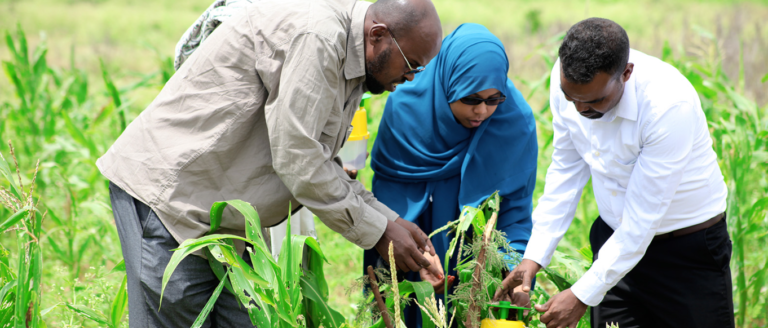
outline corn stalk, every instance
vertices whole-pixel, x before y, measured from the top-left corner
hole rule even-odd
[[[40,215],[37,211],[37,204],[33,196],[36,178],[39,167],[39,160],[34,172],[33,177],[28,190],[25,189],[13,146],[9,142],[10,152],[16,168],[15,177],[4,157],[0,154],[0,173],[9,181],[10,189],[0,186],[0,203],[14,213],[0,224],[0,232],[15,232],[18,255],[17,267],[15,271],[11,269],[9,263],[0,263],[0,271],[5,271],[0,274],[2,286],[0,290],[0,326],[5,327],[12,327],[16,328],[45,326],[40,314],[42,268],[42,254],[40,246],[41,226],[46,213]],[[18,185],[13,179],[18,178]]]

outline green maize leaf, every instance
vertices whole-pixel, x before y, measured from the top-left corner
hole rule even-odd
[[[45,73],[48,69],[47,63],[46,61],[47,47],[44,43],[40,43],[42,44],[38,45],[33,56],[33,62],[34,62],[32,71],[34,76],[38,77]]]
[[[219,229],[221,221],[221,217],[225,208],[226,208],[227,204],[226,202],[215,202],[212,206],[210,212],[210,225],[209,234],[213,234]]]
[[[327,301],[327,297],[323,297],[323,293],[317,283],[318,280],[316,276],[309,271],[306,275],[300,278],[302,291],[304,296],[310,299],[314,302],[314,309],[312,315],[319,315],[320,319],[319,320],[325,328],[339,328],[345,321],[344,316],[337,311],[331,308]]]
[[[672,63],[673,58],[672,49],[669,43],[669,41],[665,41],[663,46],[661,59],[666,62],[671,63]]]
[[[108,72],[102,59],[100,57],[99,62],[102,73],[102,77],[105,83],[107,90],[115,105],[118,109],[122,104],[119,93],[112,80]]]
[[[119,288],[118,292],[113,301],[111,305],[110,320],[112,327],[118,327],[122,319],[128,304],[127,285],[127,275],[125,275]],[[220,287],[216,290],[220,292]]]
[[[26,88],[23,84],[22,80],[19,78],[19,74],[18,67],[14,64],[3,60],[3,68],[6,74],[16,88],[16,93],[19,98],[21,102],[21,109],[25,112],[29,108],[27,95]]]
[[[484,227],[486,223],[486,220],[484,212],[482,210],[478,210],[473,217],[470,218],[470,222],[472,227],[473,227],[473,233],[478,236],[482,235],[484,231]]]
[[[764,83],[768,81],[768,74],[767,74],[761,79],[761,83]]]
[[[206,236],[197,239],[187,240],[177,249],[175,249],[171,259],[167,265],[163,276],[159,308],[161,308],[164,292],[164,290],[171,276],[175,269],[186,256],[204,247],[217,244],[222,246],[221,239],[230,237],[227,235],[212,235]]]
[[[479,209],[469,206],[465,206],[461,213],[459,217],[460,222],[457,228],[457,236],[467,231],[472,225],[474,219],[480,211]]]
[[[0,291],[0,304],[4,303],[6,297],[12,295],[11,293],[12,289],[16,286],[17,281],[16,280],[12,280],[7,283],[3,287]]]
[[[258,275],[250,265],[249,266],[242,257],[237,255],[233,247],[227,247],[223,248],[219,248],[229,264],[236,268],[241,268],[246,279],[255,283],[262,287],[269,287],[270,283],[266,280]]]
[[[5,31],[5,36],[6,44],[7,46],[14,58],[18,58],[18,53],[16,49],[15,44],[11,35],[9,31]]]
[[[292,304],[298,304],[299,290],[299,279],[302,274],[302,268],[304,245],[309,246],[315,256],[321,260],[325,258],[319,245],[316,240],[312,237],[307,236],[291,235],[290,238],[285,238],[279,259],[279,265],[283,271],[283,279],[287,286],[291,286],[291,300]],[[290,225],[286,229],[290,229]]]
[[[430,296],[434,295],[434,289],[430,282],[424,281],[418,281],[416,282],[411,282],[418,301],[420,304],[425,305],[427,300]],[[434,328],[435,324],[430,320],[428,315],[422,310],[422,328]]]
[[[73,261],[69,255],[61,249],[57,242],[49,235],[47,241],[48,239],[49,244],[54,251],[59,257],[59,259],[66,263],[70,265],[74,262]]]
[[[3,310],[0,310],[0,322],[6,323],[10,323],[13,313],[13,307],[9,307]],[[3,327],[7,327],[9,326],[5,326]]]
[[[277,319],[277,315],[273,307],[268,307],[262,303],[260,304],[257,298],[257,304],[260,308],[254,308],[248,309],[249,318],[254,326],[259,327],[272,327],[272,317],[275,321],[279,319]]]
[[[114,266],[110,271],[110,273],[123,272],[127,271],[126,270],[125,265],[125,261],[123,258],[119,263]]]
[[[76,261],[77,262],[81,261],[83,257],[85,251],[93,240],[93,235],[89,235],[86,239],[81,245],[78,252],[77,256]]]
[[[267,280],[270,286],[275,286],[277,280],[276,275],[282,274],[279,266],[275,262],[271,254],[267,251],[258,247],[254,249],[248,247],[247,250],[252,262],[253,267],[257,274]]]
[[[215,224],[220,225],[221,217],[226,206],[224,205],[231,205],[244,216],[246,224],[246,237],[250,240],[245,240],[265,250],[268,249],[261,232],[261,228],[259,216],[255,208],[251,204],[241,200],[228,200],[230,201],[218,202],[213,204],[210,212],[212,225],[213,226],[214,221],[219,221]]]
[[[96,127],[100,126],[103,122],[107,120],[113,113],[115,109],[116,108],[112,102],[110,102],[101,109],[96,117],[91,123],[89,127],[89,131],[94,131]]]
[[[227,281],[228,272],[226,272],[222,278],[219,284],[194,322],[191,327],[194,328],[200,328],[205,322],[206,318],[207,318],[221,293],[224,286]]]
[[[283,286],[282,288],[275,288],[277,291],[277,300],[279,300],[276,305],[276,310],[278,317],[283,318],[283,320],[290,321],[285,319],[290,317],[290,313],[292,313],[294,308],[294,304],[298,305],[298,302],[292,303],[291,297],[288,293],[288,290],[284,286],[288,286],[283,280],[280,274],[276,274],[277,286]],[[296,288],[295,285],[291,287]]]
[[[42,310],[40,313],[40,315],[41,317],[46,315],[52,310],[62,304],[64,304],[64,302],[60,302],[55,304],[54,305]]]
[[[10,217],[0,224],[0,233],[11,227],[20,221],[28,215],[30,211],[34,211],[34,207],[26,206],[15,213]]]
[[[77,79],[74,77],[70,77],[65,81],[64,81],[57,94],[52,102],[52,106],[56,108],[61,108],[65,102],[67,100],[73,84]]]
[[[327,303],[328,302],[329,292],[327,282],[324,276],[323,267],[324,258],[320,258],[323,256],[312,247],[307,255],[308,279],[315,279],[316,286],[321,299]],[[307,314],[305,317],[307,320],[307,327],[314,328],[319,328],[322,323],[321,319],[323,316],[320,311],[320,309],[323,305],[315,303],[315,301],[308,297],[303,300],[304,304],[304,308]],[[305,285],[301,285],[302,291],[305,295]]]
[[[234,294],[231,284],[228,279],[225,279],[225,275],[227,274],[227,271],[223,265],[217,260],[212,252],[213,249],[219,250],[218,245],[213,245],[203,249],[203,251],[207,259],[212,270],[219,280],[225,281],[225,286],[230,293]]]
[[[14,176],[7,162],[0,152],[0,173],[9,181],[10,185],[10,192],[18,199],[22,199],[22,192],[16,184],[15,179],[14,181]]]
[[[21,27],[20,23],[18,23],[17,26],[17,37],[19,40],[19,51],[18,53],[23,62],[28,65],[29,61],[28,50],[28,45],[25,33]]]
[[[87,148],[91,157],[96,156],[98,153],[94,143],[90,139],[86,138],[81,129],[76,126],[71,120],[68,112],[64,110],[61,111],[61,116],[65,124],[65,126],[68,132],[77,143]]]
[[[228,269],[230,273],[229,279],[234,290],[234,294],[240,301],[240,302],[248,307],[252,298],[251,296],[245,294],[244,290],[248,288],[250,285],[245,278],[241,269],[240,271],[236,271],[237,268],[232,267]],[[249,295],[255,295],[255,291],[254,294]]]
[[[213,235],[208,235],[195,239],[191,239],[185,240],[178,248],[171,250],[173,251],[193,247],[197,247],[201,245],[206,245],[210,244],[210,241],[214,241],[223,243],[227,239],[235,239],[244,241],[248,243],[248,240],[239,236],[235,235],[225,234],[211,234]]]
[[[102,314],[86,307],[81,305],[74,305],[67,302],[67,307],[71,310],[80,315],[84,317],[92,320],[100,324],[111,327],[110,323],[106,317]]]

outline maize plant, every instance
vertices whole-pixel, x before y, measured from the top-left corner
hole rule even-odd
[[[40,309],[41,298],[42,256],[40,244],[42,222],[45,216],[37,212],[37,202],[34,198],[34,190],[39,164],[35,169],[31,183],[26,191],[12,144],[10,146],[10,152],[16,168],[14,175],[4,157],[0,153],[0,172],[9,184],[10,188],[0,187],[0,203],[11,211],[12,215],[0,224],[0,233],[15,233],[18,256],[18,261],[15,266],[8,261],[9,257],[4,254],[0,259],[0,316],[0,327],[45,327],[45,323],[41,320]],[[0,249],[5,251],[1,244]]]

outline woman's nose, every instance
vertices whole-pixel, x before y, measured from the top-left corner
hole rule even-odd
[[[475,113],[480,114],[485,113],[487,110],[487,105],[485,102],[481,102],[480,104],[475,107]]]

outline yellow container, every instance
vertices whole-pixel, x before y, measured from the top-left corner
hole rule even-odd
[[[367,112],[365,106],[371,95],[365,94],[359,108],[356,112],[351,123],[352,130],[346,142],[338,154],[342,160],[345,168],[351,170],[359,170],[364,168],[367,155],[367,142],[370,136],[367,123]]]
[[[496,320],[486,319],[481,320],[481,328],[525,328],[525,325],[520,321],[507,320],[501,319]]]
[[[367,122],[367,113],[365,107],[360,107],[356,112],[354,116],[351,124],[352,124],[353,129],[347,141],[357,141],[365,139],[367,140],[370,136],[368,129]]]

